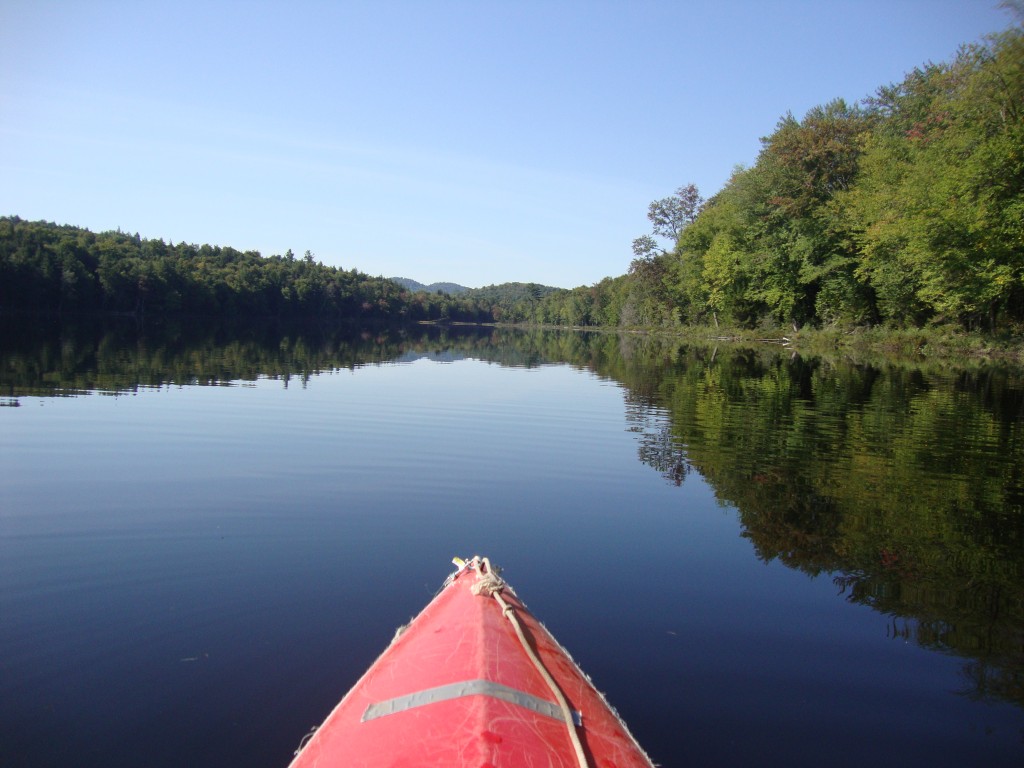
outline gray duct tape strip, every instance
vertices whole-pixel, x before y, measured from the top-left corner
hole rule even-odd
[[[522,691],[494,682],[480,679],[449,684],[416,692],[369,705],[361,718],[363,722],[433,703],[474,695],[483,695],[509,702],[559,721],[564,721],[561,709],[555,704]],[[581,713],[573,711],[573,720],[577,726],[581,725]]]

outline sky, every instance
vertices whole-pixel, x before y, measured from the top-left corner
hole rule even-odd
[[[628,271],[632,239],[650,232],[647,205],[692,181],[706,197],[721,189],[736,166],[754,164],[761,142],[788,111],[797,117],[838,97],[855,103],[924,63],[950,61],[959,47],[1007,27],[1014,19],[993,0],[619,0],[465,0],[289,2],[0,0],[0,214],[179,242],[206,243],[274,254],[309,252],[326,264],[383,276],[478,287],[512,281],[576,288]]]

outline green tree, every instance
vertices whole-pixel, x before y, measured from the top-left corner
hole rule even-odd
[[[652,224],[652,231],[656,235],[676,243],[686,226],[693,222],[700,211],[703,201],[695,184],[691,183],[677,189],[674,195],[650,203],[648,211],[648,218]]]
[[[1024,131],[1020,105],[1024,102],[1024,44],[1020,28],[1013,28],[982,45],[964,47],[951,65],[934,65],[912,72],[900,85],[880,90],[872,105],[884,118],[869,143],[862,177],[849,196],[849,210],[862,255],[858,270],[877,291],[885,314],[897,320],[941,319],[994,328],[1001,322],[1021,320],[1024,309]]]

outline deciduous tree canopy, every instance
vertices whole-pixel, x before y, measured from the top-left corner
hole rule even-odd
[[[660,250],[651,234],[635,239],[629,275],[551,298],[534,312],[538,319],[576,324],[607,322],[619,326],[696,324],[723,319],[737,325],[853,326],[883,324],[899,328],[943,323],[992,332],[1024,325],[1024,31],[1017,25],[979,45],[964,46],[950,64],[926,64],[857,105],[838,100],[811,109],[801,120],[784,114],[751,167],[737,169],[726,185],[703,205],[694,185],[682,186],[675,196],[650,203],[653,234],[673,240],[673,251]],[[609,308],[613,317],[591,311],[594,306]]]
[[[739,170],[680,239],[674,256],[699,278],[687,285],[685,316],[694,320],[711,311],[728,314],[741,323],[767,317],[776,321],[817,324],[883,322],[901,326],[939,320],[987,330],[1024,321],[1024,125],[1020,112],[1024,99],[1024,39],[1020,28],[1013,28],[982,45],[965,46],[952,63],[917,68],[899,84],[880,88],[876,96],[854,107],[840,100],[810,110],[802,121],[786,114],[772,135],[762,139],[762,150],[753,167]]]

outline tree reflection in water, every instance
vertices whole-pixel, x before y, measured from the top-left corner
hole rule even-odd
[[[810,575],[831,574],[840,596],[893,617],[893,634],[927,648],[964,657],[965,693],[975,698],[993,697],[1024,704],[1024,379],[1019,371],[982,367],[972,370],[926,370],[915,366],[865,365],[738,350],[712,356],[699,349],[679,356],[672,373],[661,373],[656,393],[645,406],[626,409],[632,426],[640,435],[640,459],[676,483],[678,464],[694,468],[709,482],[721,502],[736,507],[744,532],[763,561],[779,560]]]
[[[723,504],[735,507],[744,533],[761,559],[780,561],[809,575],[830,574],[841,597],[891,616],[890,636],[963,658],[964,694],[1024,704],[1024,375],[1020,370],[982,365],[967,369],[802,358],[787,351],[689,347],[666,339],[612,334],[418,326],[401,328],[213,327],[207,325],[141,328],[130,321],[117,325],[20,324],[8,319],[0,337],[0,397],[13,406],[21,397],[130,392],[142,387],[220,385],[266,377],[302,384],[315,373],[434,355],[474,357],[514,367],[558,363],[584,368],[625,387],[627,427],[636,434],[639,459],[678,487],[691,471],[701,473]]]

